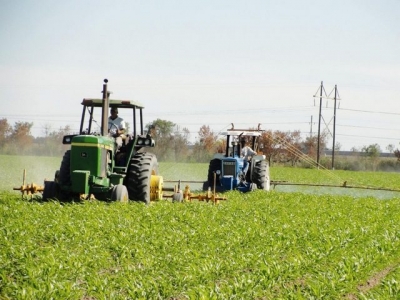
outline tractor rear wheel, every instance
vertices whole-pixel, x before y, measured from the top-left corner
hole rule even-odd
[[[125,185],[119,184],[117,185],[112,188],[111,199],[112,201],[127,202],[129,201],[129,198],[128,191]]]
[[[141,152],[143,153],[137,153],[131,158],[125,183],[127,187],[129,195],[129,199],[141,201],[149,205],[151,198],[150,190],[151,182],[151,175],[158,175],[158,164],[157,159],[155,155],[151,153]]]
[[[252,182],[256,184],[258,188],[258,189],[269,190],[269,183],[270,185],[269,176],[269,166],[267,162],[265,161],[257,161],[254,166],[254,169],[252,173]]]

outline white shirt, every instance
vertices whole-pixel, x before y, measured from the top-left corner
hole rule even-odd
[[[254,151],[248,146],[244,146],[246,147],[243,147],[241,151],[241,155],[242,157],[247,159],[248,156],[256,155],[258,153]]]
[[[121,130],[125,130],[126,129],[125,122],[122,118],[118,117],[113,120],[112,120],[110,116],[108,119],[108,129],[110,134],[112,135],[116,135],[117,133],[117,129]]]

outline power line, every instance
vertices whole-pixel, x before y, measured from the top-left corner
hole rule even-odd
[[[269,111],[273,112],[280,111],[302,111],[308,109],[313,108],[313,106],[292,106],[288,107],[270,107],[246,109],[224,109],[223,113],[236,113],[241,112],[239,113],[247,112],[251,113],[263,111]],[[189,111],[185,110],[179,111],[174,110],[174,111],[151,112],[145,113],[148,115],[180,115],[184,114],[184,115],[213,114],[221,114],[221,111],[213,109],[214,110],[201,110]],[[41,114],[0,114],[0,118],[7,117],[17,118],[28,117],[47,117],[47,114],[39,115]],[[69,118],[76,118],[76,114],[67,115],[63,114],[52,114],[52,117]],[[246,99],[245,103],[252,102],[247,100]]]
[[[366,129],[374,129],[378,130],[393,131],[400,131],[400,129],[386,128],[373,127],[365,126],[348,125],[338,125],[336,126],[345,127],[350,127]]]
[[[310,109],[312,109],[316,106],[292,106],[290,107],[276,107],[268,108],[268,107],[252,109],[238,109],[224,110],[224,113],[256,113],[264,112],[289,111],[304,111]],[[191,115],[206,114],[211,115],[220,114],[220,111],[212,110],[206,110],[202,111],[195,111],[191,112],[185,111],[165,111],[161,113],[161,115],[187,115]],[[26,115],[14,114],[0,114],[0,118],[37,118],[46,117],[47,115],[30,114]],[[391,112],[375,111],[363,110],[344,108],[341,107],[337,110],[360,112],[378,114],[396,115],[400,115],[400,113]],[[63,118],[76,118],[76,115],[54,114],[52,114],[52,117]],[[160,115],[159,113],[148,112],[147,115]],[[325,110],[327,108],[321,108]],[[247,102],[252,102],[250,101],[244,101]],[[48,121],[54,121],[50,120]],[[54,120],[55,121],[59,120]]]
[[[400,113],[387,112],[375,111],[362,110],[352,109],[340,108],[340,110],[354,111],[357,112],[371,113],[380,114],[396,115],[400,115]]]
[[[378,137],[365,136],[355,135],[339,134],[337,134],[341,136],[354,137],[363,138],[374,139],[378,139],[393,140],[397,140],[398,142],[399,138],[395,138],[381,137],[382,136]]]

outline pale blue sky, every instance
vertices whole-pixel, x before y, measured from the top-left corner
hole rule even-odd
[[[341,100],[337,114],[336,141],[342,144],[344,151],[378,142],[383,150],[390,144],[400,147],[400,0],[328,1],[111,1],[88,1],[0,0],[1,7],[0,14],[0,118],[7,118],[12,125],[17,120],[34,122],[33,135],[43,135],[45,124],[51,124],[53,129],[68,125],[77,130],[81,112],[80,100],[85,97],[101,97],[102,80],[108,77],[112,98],[136,99],[145,105],[145,123],[161,118],[190,129],[193,141],[201,125],[209,125],[216,132],[226,129],[232,121],[238,127],[248,128],[262,122],[262,128],[276,130],[301,130],[305,137],[310,131],[310,122],[313,115],[313,132],[317,131],[318,109],[313,97],[322,80],[328,94],[337,84]],[[333,101],[323,100],[323,119],[332,125]]]

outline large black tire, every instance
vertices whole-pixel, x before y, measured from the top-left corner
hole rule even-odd
[[[213,188],[214,184],[214,173],[218,170],[220,170],[221,172],[222,164],[221,159],[212,159],[209,164],[208,174],[207,181],[203,186],[203,190],[207,190],[209,186],[210,187]],[[216,185],[219,186],[220,184],[219,178],[217,176],[216,181]]]
[[[145,202],[146,204],[150,203],[151,194],[150,193],[151,175],[158,175],[158,164],[156,156],[154,154],[146,152],[137,153],[131,158],[125,183],[127,187],[129,195],[129,199],[134,200]]]
[[[254,165],[254,169],[252,173],[252,182],[257,185],[258,190],[259,189],[267,189],[269,184],[269,166],[267,162],[265,161],[257,161]]]
[[[60,171],[56,172],[55,179],[56,180],[58,184],[57,189],[58,189],[57,193],[57,197],[59,200],[66,201],[70,199],[70,193],[65,191],[60,188],[60,186],[71,186],[71,150],[67,150],[64,154],[63,158],[61,162]]]
[[[43,201],[48,201],[48,200],[57,198],[57,183],[53,181],[45,181],[44,185],[43,196],[42,195]]]
[[[70,166],[70,162],[71,158],[70,157],[71,155],[70,150],[67,150],[64,155],[61,163],[59,175],[58,180],[60,185],[71,185]]]

